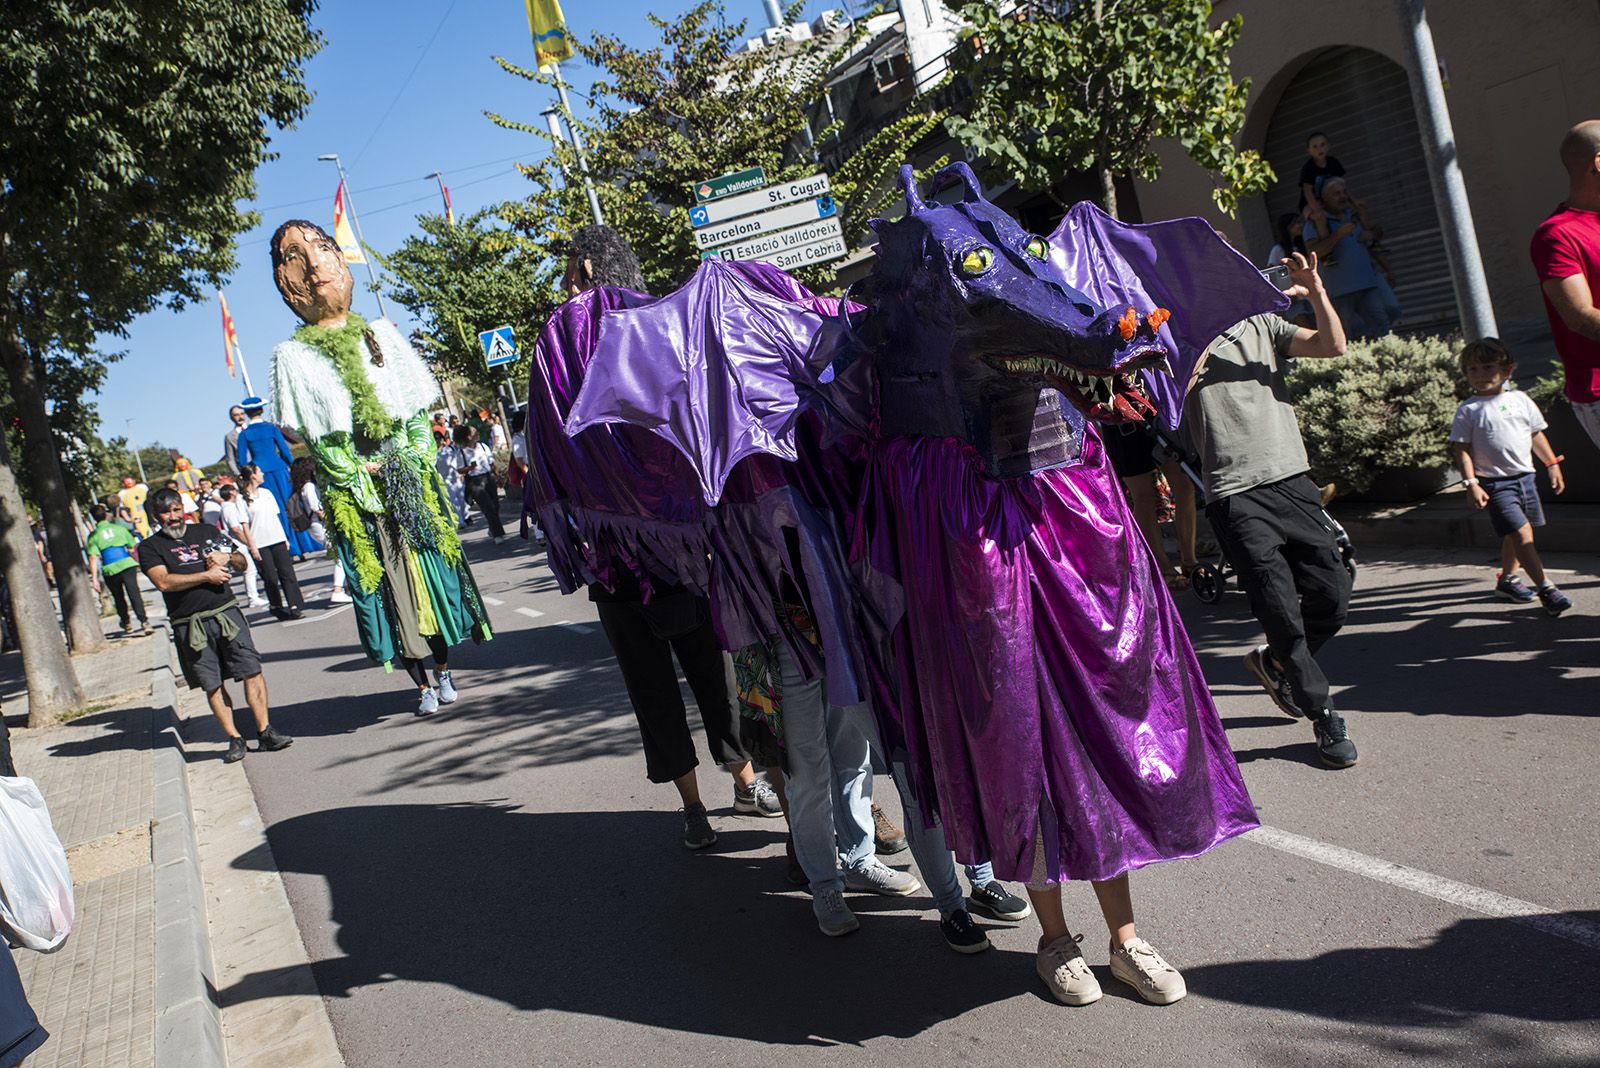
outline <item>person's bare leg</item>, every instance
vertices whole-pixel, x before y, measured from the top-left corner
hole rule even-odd
[[[776,795],[786,818],[789,813],[789,804],[786,792],[786,782],[782,768],[778,766],[770,766],[765,769],[767,776],[768,782]]]
[[[1136,937],[1133,909],[1128,875],[1124,874],[1114,879],[1092,883],[1111,937],[1113,948],[1121,947],[1129,940]]]
[[[1514,577],[1518,571],[1519,565],[1517,550],[1518,540],[1517,533],[1505,535],[1502,541],[1502,575],[1506,577]]]
[[[1186,575],[1198,562],[1196,549],[1197,541],[1197,521],[1195,491],[1194,486],[1175,460],[1169,460],[1163,467],[1173,494],[1175,516],[1174,522],[1182,569]]]
[[[1515,547],[1516,555],[1532,580],[1537,585],[1543,585],[1546,579],[1545,571],[1542,565],[1542,561],[1534,545],[1533,530],[1531,524],[1525,524],[1511,536],[1516,542]]]
[[[244,679],[245,698],[254,717],[258,734],[269,726],[268,695],[263,673],[258,673]]]
[[[683,775],[672,781],[679,793],[684,806],[688,808],[700,802],[700,797],[695,769],[691,769]]]
[[[1153,472],[1122,479],[1129,499],[1130,509],[1154,556],[1160,573],[1164,579],[1176,573],[1165,549],[1164,539],[1156,519],[1158,502]]]
[[[225,687],[221,686],[206,693],[210,709],[225,733],[230,739],[240,737],[235,721],[234,708]]]
[[[1043,947],[1071,934],[1064,917],[1060,884],[1052,884],[1039,891],[1031,887],[1025,887],[1032,904],[1035,915],[1040,924],[1041,932],[1039,947]]]
[[[748,789],[756,778],[750,761],[746,761],[741,763],[725,765],[731,773],[738,787],[742,789]]]

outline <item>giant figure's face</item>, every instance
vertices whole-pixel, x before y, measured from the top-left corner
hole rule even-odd
[[[342,320],[350,312],[354,281],[342,254],[330,239],[314,230],[291,226],[283,233],[277,248],[279,264],[275,270],[275,281],[285,303],[304,321],[314,324],[332,325]]]

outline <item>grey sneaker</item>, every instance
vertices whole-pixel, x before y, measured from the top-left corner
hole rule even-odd
[[[842,895],[837,889],[829,888],[813,895],[813,910],[822,933],[831,937],[837,937],[849,934],[859,929],[859,922],[844,900]]]
[[[1279,709],[1294,718],[1303,718],[1303,713],[1294,705],[1288,684],[1282,673],[1271,660],[1269,646],[1262,644],[1246,653],[1243,659],[1246,667],[1257,679]]]
[[[1102,989],[1078,947],[1083,936],[1066,935],[1039,949],[1036,958],[1036,971],[1058,1001],[1070,1006],[1084,1006],[1100,1000],[1103,995]]]
[[[777,818],[783,815],[782,807],[775,792],[765,779],[758,777],[753,780],[748,791],[735,783],[733,809],[734,814],[746,814],[759,816],[765,818]]]
[[[708,847],[716,842],[717,837],[710,825],[704,804],[699,802],[684,808],[684,843],[690,850],[699,850]]]
[[[920,890],[923,886],[918,879],[909,873],[888,867],[871,855],[859,867],[847,869],[844,876],[846,889],[890,896],[907,896]]]
[[[453,684],[453,679],[450,671],[446,670],[438,673],[438,701],[442,706],[454,703],[458,697],[458,693]]]
[[[1114,977],[1132,987],[1147,1002],[1160,1005],[1170,1004],[1186,996],[1186,985],[1180,973],[1147,942],[1141,938],[1136,937],[1111,950],[1110,969]]]
[[[418,716],[430,715],[438,711],[439,705],[439,693],[432,687],[426,687],[419,692],[419,702],[416,712]]]

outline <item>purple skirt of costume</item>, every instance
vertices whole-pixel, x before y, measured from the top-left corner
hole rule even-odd
[[[1180,618],[1128,508],[1098,438],[1086,432],[1080,463],[1027,477],[996,479],[985,472],[970,444],[954,438],[898,438],[879,441],[872,451],[860,523],[871,568],[894,576],[904,591],[904,616],[892,632],[888,677],[878,679],[887,744],[905,746],[924,812],[937,812],[951,846],[963,862],[992,861],[999,878],[1015,881],[1105,880],[1153,862],[1192,857],[1259,824]]]

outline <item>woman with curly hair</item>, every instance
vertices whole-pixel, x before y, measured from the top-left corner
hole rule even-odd
[[[427,367],[393,323],[381,318],[369,323],[350,309],[354,281],[334,240],[314,223],[293,219],[279,227],[269,242],[276,283],[285,302],[306,324],[273,351],[272,372],[274,404],[282,422],[300,428],[314,457],[328,532],[336,556],[348,577],[360,640],[370,660],[388,669],[397,658],[417,687],[419,716],[456,700],[456,688],[448,666],[448,647],[464,639],[489,640],[491,630],[485,607],[462,551],[445,490],[436,470],[427,410],[441,392]],[[435,664],[432,681],[422,663],[430,655]]]

